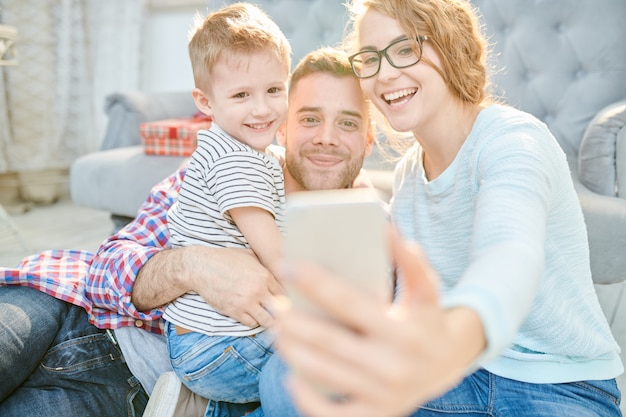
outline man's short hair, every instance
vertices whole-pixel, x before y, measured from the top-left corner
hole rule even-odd
[[[356,79],[347,55],[343,50],[327,47],[318,49],[309,53],[300,60],[293,71],[290,78],[290,85],[289,92],[294,91],[299,80],[311,74],[322,73],[333,75],[339,77],[352,77]]]

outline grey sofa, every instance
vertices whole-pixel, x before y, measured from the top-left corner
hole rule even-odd
[[[493,79],[498,92],[505,101],[542,119],[550,128],[567,154],[588,227],[594,281],[599,284],[619,283],[626,279],[626,199],[626,131],[624,127],[626,113],[626,46],[626,2],[621,0],[474,0],[482,15],[482,20],[493,44],[496,72]],[[190,93],[148,94],[135,92],[110,96],[107,101],[108,127],[101,151],[81,157],[72,165],[70,183],[72,197],[76,203],[107,211],[125,220],[133,216],[152,185],[174,171],[185,158],[145,156],[140,146],[138,124],[143,121],[190,115],[195,111]],[[281,26],[294,45],[295,60],[316,46],[333,44],[341,39],[345,14],[341,2],[334,0],[295,1],[267,0],[258,2]],[[389,166],[374,157],[365,164],[375,175],[376,185],[388,192],[391,184]]]

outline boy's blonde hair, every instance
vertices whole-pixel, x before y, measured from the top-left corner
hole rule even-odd
[[[210,14],[204,20],[196,14],[196,24],[190,35],[190,39],[188,47],[196,87],[203,89],[207,88],[211,70],[219,59],[223,59],[235,54],[247,54],[265,51],[272,53],[284,63],[288,73],[291,66],[291,47],[285,36],[277,25],[269,17],[266,13],[253,4],[241,2],[226,6]]]

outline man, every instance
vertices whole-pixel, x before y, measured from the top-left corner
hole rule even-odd
[[[170,368],[161,327],[161,306],[188,291],[195,291],[223,313],[245,324],[271,326],[272,318],[263,305],[269,297],[282,292],[281,287],[249,251],[193,246],[169,250],[166,222],[166,211],[176,198],[184,173],[182,169],[155,187],[134,221],[104,243],[96,255],[74,251],[48,252],[26,259],[17,270],[0,270],[0,277],[5,283],[34,287],[67,303],[62,302],[30,289],[18,287],[0,287],[0,300],[10,298],[18,292],[26,292],[13,309],[26,318],[46,316],[46,312],[34,307],[45,299],[56,307],[83,314],[82,321],[96,336],[104,338],[109,335],[86,323],[86,317],[99,328],[115,330],[115,338],[107,349],[117,349],[118,343],[131,370],[149,393],[160,374]],[[371,152],[373,141],[368,104],[344,54],[330,49],[322,49],[307,55],[294,70],[291,81],[287,122],[278,140],[286,149],[285,187],[287,192],[315,189],[345,188],[354,185],[365,157]],[[12,339],[9,335],[15,322],[9,317],[1,321],[6,330],[0,330],[0,376],[19,374],[0,394],[0,415],[36,415],[48,391],[39,396],[39,370],[33,371],[45,355],[58,347],[57,340],[65,341],[69,358],[74,337],[72,325],[67,329],[64,313],[55,310],[53,319],[38,325],[36,335],[49,334],[44,343],[28,331]],[[98,398],[71,403],[62,397],[53,408],[46,410],[46,415],[69,415],[80,409],[87,415],[116,415],[86,404],[107,401],[109,406],[125,396],[97,391],[100,387],[86,379],[82,387]],[[29,344],[29,370],[20,369],[26,349],[16,345],[27,340]],[[123,373],[115,379],[122,385],[127,382]],[[51,376],[46,385],[58,386]],[[136,405],[135,410],[143,410],[142,404]],[[138,387],[131,382],[128,389]]]

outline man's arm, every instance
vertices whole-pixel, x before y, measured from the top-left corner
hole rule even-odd
[[[280,286],[251,254],[234,249],[217,249],[193,247],[169,250],[169,234],[167,226],[167,211],[176,199],[184,176],[183,168],[153,188],[146,202],[140,207],[136,219],[104,243],[99,249],[90,266],[86,286],[86,293],[96,308],[115,312],[125,317],[147,321],[160,319],[162,313],[160,307],[188,290],[196,291],[224,313],[248,325],[255,324],[267,325],[271,318],[262,305],[269,294],[281,292]]]
[[[250,327],[258,325],[265,327],[271,326],[273,319],[264,306],[271,296],[282,292],[282,288],[270,273],[260,263],[252,251],[233,248],[212,248],[200,246],[190,246],[177,249],[169,249],[154,255],[139,271],[132,294],[132,302],[138,309],[148,309],[158,307],[189,291],[196,291],[210,304],[223,314],[227,315]]]

